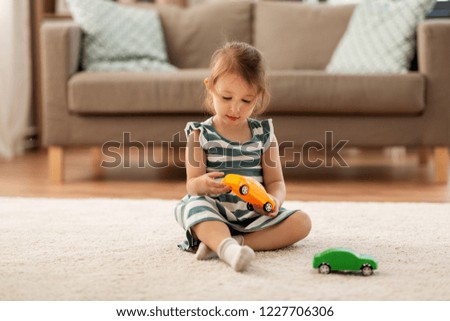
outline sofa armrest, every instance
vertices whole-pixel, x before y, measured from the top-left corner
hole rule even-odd
[[[419,71],[430,77],[448,79],[450,78],[450,65],[448,62],[450,50],[450,20],[438,19],[426,20],[420,23],[417,30],[418,44],[418,53]]]
[[[425,121],[424,140],[424,144],[441,145],[449,146],[450,142],[450,95],[448,89],[450,86],[450,66],[449,62],[450,44],[450,20],[445,19],[434,19],[430,20],[426,20],[420,23],[417,30],[418,50],[418,63],[419,71],[426,77],[426,107],[424,115]]]
[[[64,21],[47,21],[42,24],[41,30],[42,78],[43,120],[43,143],[47,146],[52,144],[63,145],[69,135],[69,117],[67,105],[67,83],[70,77],[78,71],[80,62],[81,34],[81,29],[75,22],[68,20]]]

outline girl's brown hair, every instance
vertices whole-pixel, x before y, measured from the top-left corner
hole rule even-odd
[[[268,82],[266,78],[265,63],[261,54],[255,47],[243,42],[227,42],[223,47],[215,51],[211,59],[210,68],[211,72],[207,79],[210,86],[214,86],[220,76],[227,74],[236,74],[242,77],[250,85],[255,87],[257,93],[260,97],[256,105],[254,112],[256,114],[260,114],[265,111],[270,99],[268,88]],[[207,91],[205,99],[205,104],[208,111],[213,113],[212,98]]]

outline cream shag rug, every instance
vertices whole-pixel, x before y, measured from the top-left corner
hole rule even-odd
[[[176,245],[183,237],[183,231],[174,220],[172,210],[177,201],[157,200],[83,199],[48,199],[0,198],[0,300],[450,300],[449,246],[450,242],[450,204],[408,203],[286,202],[285,207],[299,208],[310,214],[313,224],[313,230],[307,239],[286,249],[269,252],[258,252],[252,266],[245,273],[237,273],[219,260],[196,261],[193,254],[180,251]],[[372,255],[379,261],[379,269],[370,277],[341,273],[322,275],[312,268],[312,255],[327,248],[336,246],[348,247],[358,252]]]

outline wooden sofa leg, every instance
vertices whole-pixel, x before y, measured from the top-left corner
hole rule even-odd
[[[440,146],[441,147],[435,147],[434,150],[434,171],[435,179],[436,183],[445,184],[449,183],[448,182],[448,178],[449,156],[449,148]]]
[[[428,148],[424,146],[420,146],[417,150],[418,155],[419,165],[424,166],[428,165],[429,161],[429,150]]]
[[[90,149],[90,153],[92,161],[92,166],[93,174],[95,178],[101,178],[102,174],[102,170],[101,166],[103,159],[102,147],[91,147]]]
[[[50,178],[51,182],[55,183],[59,183],[59,184],[64,182],[64,150],[62,146],[53,146],[48,147],[48,154],[49,168]]]

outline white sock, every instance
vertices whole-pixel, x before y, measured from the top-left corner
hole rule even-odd
[[[198,247],[197,251],[195,255],[197,260],[207,260],[215,258],[217,258],[217,254],[202,242],[201,242]],[[244,237],[241,235],[236,235],[232,237],[240,244],[238,245],[244,245]]]
[[[239,272],[247,268],[251,261],[255,256],[254,251],[250,247],[246,246],[242,246],[234,239],[230,237],[225,239],[219,244],[217,253],[220,258],[232,267],[235,271]]]

